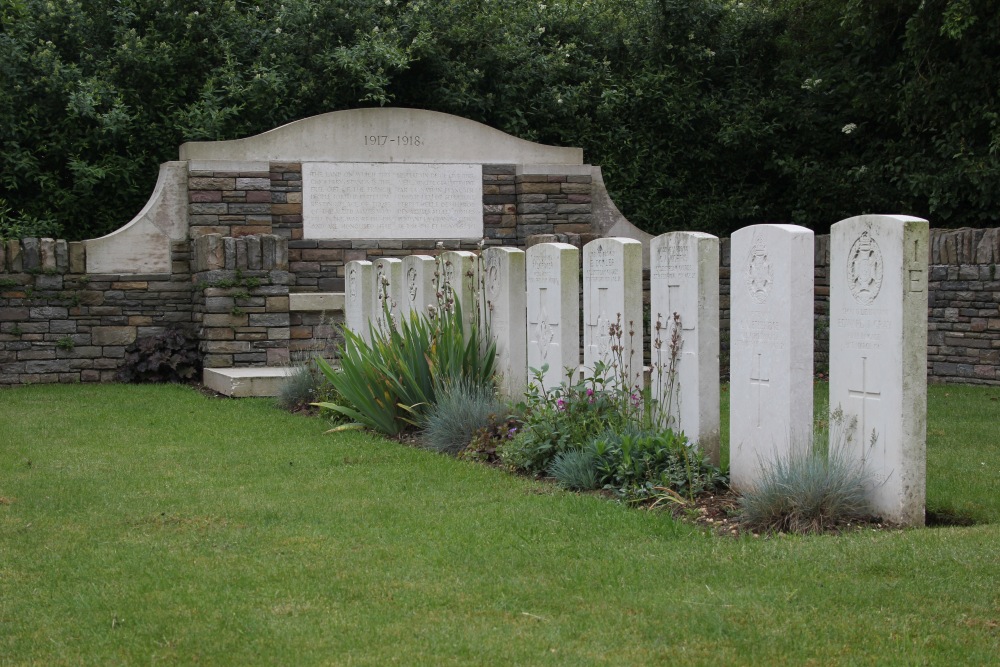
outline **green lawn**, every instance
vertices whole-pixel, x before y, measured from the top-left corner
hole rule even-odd
[[[927,504],[936,512],[973,517],[980,525],[817,537],[723,539],[674,522],[664,514],[639,511],[358,433],[324,435],[325,422],[282,413],[263,400],[214,400],[184,387],[79,386],[0,389],[0,665],[33,664],[427,664],[615,664],[997,664],[1000,659],[1000,451],[996,436],[1000,388],[930,387]]]

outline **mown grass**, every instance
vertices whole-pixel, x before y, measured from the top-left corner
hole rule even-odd
[[[1000,534],[1000,473],[994,432],[1000,388],[932,387],[929,414],[928,505],[989,522],[974,526],[781,539],[719,538],[655,513],[643,512],[362,434],[323,435],[324,422],[281,413],[265,400],[212,400],[184,387],[48,386],[0,391],[0,664],[567,664],[996,664],[1000,643],[1000,571],[995,562]]]

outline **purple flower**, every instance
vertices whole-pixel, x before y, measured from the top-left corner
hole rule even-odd
[[[565,401],[561,398],[556,401],[556,403],[557,409],[561,411],[566,409],[565,408],[565,404],[566,405]]]

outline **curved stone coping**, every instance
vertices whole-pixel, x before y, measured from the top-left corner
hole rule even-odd
[[[650,245],[653,235],[643,231],[634,225],[620,212],[607,191],[600,166],[592,166],[590,171],[593,185],[592,194],[592,208],[594,219],[594,231],[602,237],[623,237],[640,241],[643,245],[643,268],[647,270],[650,266]]]
[[[129,223],[105,236],[84,241],[86,252],[86,273],[120,274],[143,273],[171,273],[170,241],[187,238],[187,165],[183,162],[168,162],[161,165],[156,185],[152,194],[143,208]]]
[[[520,139],[472,120],[439,112],[402,108],[368,108],[331,112],[296,121],[252,137],[226,141],[184,143],[180,148],[180,159],[203,161],[356,162],[467,163],[490,164],[583,164],[583,149],[549,146]]]
[[[335,292],[331,293],[289,293],[289,310],[293,312],[332,312],[343,311],[345,303],[345,295],[341,292]]]

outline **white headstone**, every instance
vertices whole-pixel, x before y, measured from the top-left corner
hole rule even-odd
[[[907,216],[865,215],[841,221],[831,227],[830,300],[830,407],[841,407],[848,418],[856,418],[858,426],[847,451],[863,463],[875,478],[871,496],[875,508],[885,520],[907,525],[924,525],[925,515],[927,295],[928,221]]]
[[[650,245],[651,359],[650,386],[662,409],[668,425],[683,432],[702,449],[713,463],[718,464],[720,452],[719,303],[719,239],[713,235],[697,232],[672,232],[654,238]]]
[[[732,234],[731,245],[730,426],[730,465],[732,486],[739,490],[753,487],[762,469],[794,453],[811,451],[813,430],[814,236],[811,230],[795,225],[765,224],[746,227]]]
[[[527,387],[525,252],[519,249],[504,247],[491,247],[483,251],[483,302],[490,334],[496,345],[496,365],[500,392],[506,397],[516,401],[522,399]]]
[[[372,314],[374,283],[372,267],[372,263],[368,261],[356,260],[347,263],[345,269],[345,327],[370,343],[370,331],[369,327]]]
[[[372,263],[374,280],[373,287],[373,311],[372,315],[378,329],[384,333],[389,331],[389,324],[387,317],[392,318],[393,322],[398,322],[400,308],[403,298],[403,284],[402,259],[384,257],[376,260]]]
[[[477,315],[476,295],[479,291],[478,258],[474,253],[467,251],[446,251],[439,256],[441,290],[446,300],[453,299],[461,305],[463,319],[466,324],[466,334],[471,330],[471,324]]]
[[[531,247],[526,250],[528,338],[527,364],[529,368],[540,371],[547,364],[548,368],[541,378],[545,390],[557,387],[567,379],[567,368],[575,375],[580,365],[579,311],[580,307],[579,288],[579,250],[568,243],[543,243]],[[529,369],[529,381],[534,381],[534,373]]]
[[[642,386],[643,328],[642,303],[642,243],[632,239],[612,237],[594,240],[584,246],[584,365],[587,373],[592,373],[598,360],[615,367],[609,371],[609,378],[616,386],[618,377],[624,377],[629,386]],[[619,357],[624,368],[617,368]],[[612,327],[620,328],[617,334],[612,332]]]
[[[437,263],[434,257],[426,255],[410,255],[403,258],[402,268],[404,287],[400,311],[403,317],[408,317],[410,312],[415,311],[422,314],[426,314],[429,305],[437,306],[437,288],[436,279]]]

